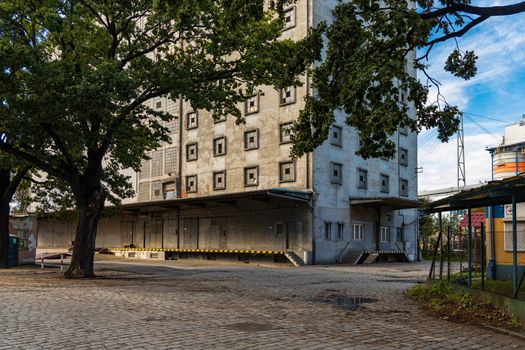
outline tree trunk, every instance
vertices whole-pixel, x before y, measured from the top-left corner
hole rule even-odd
[[[68,269],[63,275],[67,278],[94,278],[93,262],[94,262],[95,245],[97,229],[106,198],[100,188],[89,192],[82,198],[77,198],[77,207],[78,219],[71,263]]]
[[[6,170],[0,170],[0,268],[8,268],[9,235],[9,224],[10,204],[11,198],[8,198],[7,194],[8,188],[10,181],[10,171]]]

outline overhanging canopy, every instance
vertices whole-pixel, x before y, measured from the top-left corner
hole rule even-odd
[[[427,204],[421,209],[427,213],[432,213],[448,211],[461,210],[471,208],[485,207],[512,203],[512,197],[515,196],[516,202],[525,202],[525,175],[521,174],[520,175],[496,181],[492,181],[483,186],[469,190],[463,191],[457,194]]]

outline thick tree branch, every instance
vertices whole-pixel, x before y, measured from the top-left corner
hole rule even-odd
[[[433,19],[441,16],[447,14],[451,14],[457,12],[461,12],[483,16],[489,17],[498,16],[503,16],[515,14],[525,12],[525,1],[516,4],[503,6],[494,6],[482,7],[474,6],[466,4],[454,2],[448,6],[432,11],[421,14],[421,18],[426,19]]]
[[[425,46],[429,46],[431,49],[434,44],[448,40],[448,39],[460,37],[467,33],[470,29],[486,20],[491,17],[489,17],[481,16],[470,22],[466,25],[460,30],[447,34],[435,39],[430,41],[425,44]],[[426,55],[428,58],[428,51]]]
[[[37,167],[41,169],[49,174],[59,178],[66,179],[67,175],[63,171],[52,166],[48,163],[33,155],[13,147],[8,144],[0,142],[0,151],[11,155],[17,158],[17,159],[24,160],[35,165]]]
[[[15,175],[11,180],[5,192],[5,198],[12,198],[14,195],[19,185],[31,167],[29,166],[25,166],[18,170]]]
[[[53,140],[55,144],[63,155],[68,165],[70,171],[76,176],[77,174],[77,168],[76,163],[68,149],[58,134],[52,129],[50,125],[46,124],[42,124],[43,128]]]

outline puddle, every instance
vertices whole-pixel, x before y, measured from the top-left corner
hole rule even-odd
[[[316,301],[320,302],[339,306],[347,309],[354,310],[358,308],[360,304],[369,303],[374,303],[379,300],[372,298],[360,297],[340,295],[331,295],[323,298],[316,299]]]

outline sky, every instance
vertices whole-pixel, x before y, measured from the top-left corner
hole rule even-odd
[[[491,180],[491,158],[485,147],[500,144],[506,125],[519,121],[525,113],[525,34],[522,30],[525,26],[525,14],[488,19],[458,40],[461,50],[474,50],[478,57],[478,71],[477,76],[468,81],[456,78],[443,70],[446,59],[455,46],[453,40],[433,49],[430,58],[430,74],[441,82],[441,91],[449,104],[458,106],[464,113],[464,131],[466,178],[467,185]],[[423,169],[418,178],[418,191],[422,191],[457,186],[457,139],[455,135],[446,143],[440,143],[436,136],[437,130],[426,130],[419,133],[418,166]],[[517,1],[477,1],[479,6],[502,5]]]

